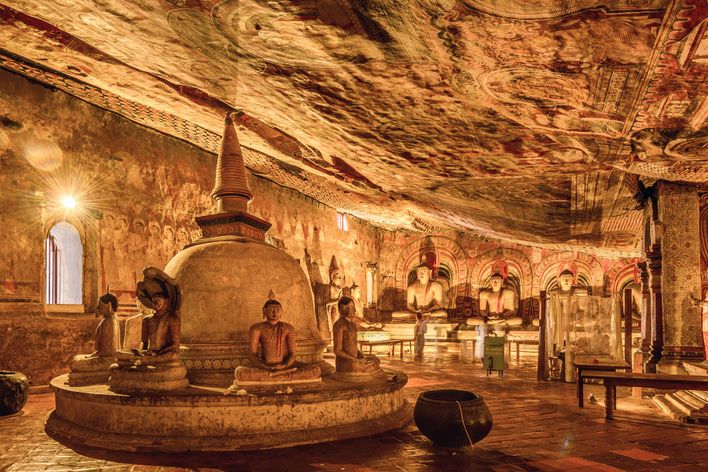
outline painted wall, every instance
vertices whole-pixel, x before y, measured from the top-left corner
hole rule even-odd
[[[161,267],[186,244],[200,236],[193,218],[212,209],[210,193],[213,186],[215,156],[176,139],[164,136],[72,97],[0,70],[0,239],[5,242],[0,247],[0,368],[19,370],[27,374],[33,384],[46,384],[52,376],[65,371],[70,355],[92,351],[93,331],[97,323],[91,314],[98,296],[108,288],[119,297],[121,312],[133,311],[135,285],[146,265]],[[273,223],[268,240],[299,260],[313,281],[327,283],[330,260],[334,254],[347,275],[347,283],[354,281],[364,287],[366,262],[377,260],[377,229],[350,217],[348,233],[338,229],[336,211],[298,193],[252,175],[248,178],[255,196],[251,212]],[[77,226],[83,242],[83,313],[48,313],[44,301],[44,251],[46,234],[58,221],[67,221]],[[65,193],[76,195],[80,210],[66,213],[58,203]]]

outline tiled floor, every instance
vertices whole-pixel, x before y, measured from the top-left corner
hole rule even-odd
[[[682,425],[665,418],[650,401],[628,396],[628,388],[618,401],[619,410],[614,421],[605,422],[601,403],[577,409],[574,386],[569,384],[536,382],[533,357],[522,357],[520,366],[513,362],[502,378],[495,374],[487,377],[479,365],[459,363],[455,352],[436,352],[434,346],[429,346],[430,351],[421,362],[406,354],[403,361],[382,357],[383,366],[406,371],[410,380],[405,392],[412,403],[420,391],[439,388],[459,388],[471,390],[483,395],[494,417],[494,427],[490,435],[476,446],[462,450],[449,450],[435,447],[411,424],[403,429],[372,437],[320,445],[252,453],[157,455],[108,453],[94,450],[74,451],[48,438],[43,431],[43,421],[53,406],[52,394],[32,396],[21,416],[0,420],[0,471],[169,471],[173,470],[294,471],[467,471],[480,470],[503,471],[646,471],[659,470],[692,471],[708,470],[708,427]],[[589,385],[587,392],[603,399],[601,387]]]

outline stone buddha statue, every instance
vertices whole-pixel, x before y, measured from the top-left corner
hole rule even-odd
[[[110,366],[115,362],[116,354],[120,347],[120,327],[115,312],[118,306],[118,300],[114,295],[107,293],[99,298],[95,316],[103,316],[95,332],[95,343],[96,351],[88,355],[84,354],[74,356],[69,364],[70,370],[68,378],[69,385],[75,386],[88,385],[108,382]]]
[[[564,363],[565,377],[566,382],[573,382],[575,375],[573,362],[574,348],[570,342],[571,334],[577,322],[582,316],[586,309],[588,293],[586,288],[574,285],[577,278],[577,266],[571,262],[559,265],[557,279],[558,287],[548,292],[548,314],[546,322],[547,353],[553,357],[565,347]]]
[[[466,323],[473,326],[485,323],[492,327],[506,329],[504,328],[520,326],[523,320],[515,314],[516,306],[516,297],[514,291],[505,287],[504,283],[508,275],[508,270],[505,262],[501,261],[493,265],[490,280],[490,289],[481,291],[479,297],[479,308],[481,317],[469,318]]]
[[[321,384],[321,373],[319,367],[305,364],[295,360],[296,352],[295,348],[296,344],[295,328],[291,325],[282,321],[282,305],[275,298],[272,292],[263,307],[263,315],[265,321],[257,323],[250,327],[249,334],[249,344],[250,366],[238,366],[235,371],[235,380],[228,392],[243,389],[251,391],[284,391],[316,387]]]
[[[325,341],[331,341],[333,325],[338,316],[337,309],[337,303],[342,296],[345,279],[344,271],[339,268],[337,262],[336,257],[332,255],[329,272],[329,276],[330,280],[329,284],[320,284],[315,286],[315,297],[317,324],[320,335]]]
[[[358,329],[354,319],[356,309],[353,300],[347,297],[343,297],[338,301],[339,318],[334,325],[334,350],[337,379],[351,381],[369,381],[384,376],[383,372],[379,366],[380,362],[378,358],[372,355],[366,356],[359,350],[357,336]]]
[[[145,317],[142,322],[141,349],[121,350],[116,353],[116,364],[111,366],[109,384],[111,390],[120,393],[155,392],[173,390],[187,387],[186,369],[179,358],[180,335],[181,323],[178,313],[180,297],[179,289],[174,280],[162,271],[152,266],[143,270],[144,280],[137,284],[137,296],[145,306],[152,309],[154,313]]]
[[[351,287],[349,287],[348,291],[344,291],[343,295],[351,298],[355,306],[355,314],[353,320],[358,326],[360,329],[367,330],[380,330],[383,326],[382,324],[370,322],[366,320],[363,314],[364,312],[364,305],[361,299],[361,288],[354,282]]]
[[[439,282],[435,281],[431,279],[431,270],[426,264],[422,264],[415,268],[417,281],[407,287],[406,302],[407,311],[397,311],[392,314],[393,320],[412,320],[419,312],[425,317],[440,319],[447,319],[447,313],[442,307],[444,292],[443,285]]]

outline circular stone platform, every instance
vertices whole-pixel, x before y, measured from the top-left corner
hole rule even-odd
[[[408,377],[402,372],[387,371],[384,380],[360,384],[347,383],[324,377],[322,389],[285,394],[224,395],[224,389],[194,386],[167,394],[134,396],[111,393],[106,385],[75,387],[67,385],[67,374],[54,378],[51,383],[56,399],[56,407],[46,421],[46,433],[59,441],[112,450],[160,452],[259,450],[325,442],[377,434],[403,426],[411,420],[412,406],[403,398],[402,391]]]

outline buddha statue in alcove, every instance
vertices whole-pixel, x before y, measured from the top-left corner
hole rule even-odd
[[[432,270],[424,263],[416,267],[415,271],[417,280],[408,286],[406,293],[406,306],[407,310],[394,312],[391,317],[395,320],[412,320],[419,313],[426,317],[441,319],[447,318],[447,312],[442,307],[444,292],[444,286],[439,282],[432,280]]]
[[[574,349],[571,338],[571,333],[576,329],[576,325],[582,318],[587,306],[588,292],[586,288],[575,285],[577,278],[577,266],[572,263],[564,263],[558,266],[557,287],[548,293],[548,313],[546,325],[547,352],[551,355],[556,355],[564,349],[564,379],[569,382],[573,382],[575,374],[573,365]]]
[[[505,283],[508,277],[508,265],[503,261],[496,261],[492,267],[490,281],[490,288],[480,292],[479,305],[480,317],[469,318],[466,323],[473,326],[485,323],[494,328],[505,329],[512,327],[516,327],[522,325],[522,319],[516,315],[516,296],[513,290],[506,287]]]
[[[116,354],[120,347],[120,326],[115,313],[118,306],[118,299],[108,292],[99,298],[96,310],[96,316],[103,316],[95,332],[95,343],[96,351],[88,355],[84,354],[74,356],[70,362],[70,371],[68,379],[70,385],[75,386],[88,385],[108,382],[110,366],[115,362]]]
[[[181,323],[178,313],[180,298],[180,291],[175,281],[161,270],[153,267],[144,269],[144,279],[137,284],[137,296],[145,306],[152,309],[154,313],[145,317],[142,321],[141,349],[121,350],[116,353],[116,364],[111,366],[109,384],[111,390],[121,393],[163,391],[186,387],[188,383],[186,376],[186,369],[179,359],[179,350],[181,334]]]
[[[282,313],[282,306],[271,290],[268,298],[263,307],[263,316],[265,320],[251,326],[249,332],[249,348],[250,362],[248,366],[238,366],[235,371],[235,381],[228,391],[237,391],[242,388],[249,391],[285,391],[312,387],[321,384],[321,372],[318,366],[307,365],[296,361],[296,336],[295,329],[291,324],[281,321]]]

